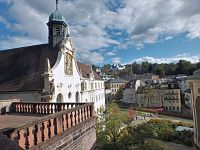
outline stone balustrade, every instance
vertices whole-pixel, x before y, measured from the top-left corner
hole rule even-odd
[[[48,114],[52,114],[60,111],[65,110],[85,104],[86,103],[54,103],[42,102],[38,103],[24,102],[14,102],[13,101],[12,106],[11,112],[16,113],[37,114],[44,114],[44,115]]]
[[[19,144],[18,145],[24,149],[28,149],[45,141],[55,136],[60,134],[66,130],[83,122],[86,121],[94,116],[93,107],[93,103],[82,104],[72,103],[63,103],[65,104],[57,103],[41,103],[37,104],[31,103],[16,103],[12,106],[14,106],[13,110],[17,112],[30,113],[35,113],[50,114],[43,117],[39,120],[18,128],[5,131],[4,134],[5,134],[12,140]],[[54,106],[57,108],[51,109],[51,108],[50,106]],[[71,109],[66,109],[66,110],[63,108],[69,108],[70,105]],[[76,107],[71,107],[73,106],[78,106]],[[53,113],[54,111],[58,113]]]

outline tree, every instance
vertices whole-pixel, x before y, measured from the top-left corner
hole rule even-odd
[[[145,74],[149,72],[149,68],[150,64],[149,62],[142,62],[141,67],[142,65],[142,73],[146,73]]]
[[[162,65],[158,65],[158,67],[156,69],[156,75],[157,73],[160,77],[164,77],[165,75],[164,65],[160,64]]]
[[[121,85],[115,95],[116,100],[119,100],[123,98],[123,87]]]
[[[120,109],[117,104],[113,103],[112,103],[108,106],[106,118],[106,120],[104,116],[104,120],[101,113],[100,117],[98,114],[97,132],[97,143],[99,148],[102,149],[111,149],[113,145],[114,146],[116,146],[112,148],[119,149],[120,149],[120,136],[123,130],[122,131],[123,123],[125,123],[126,122],[128,117],[126,113],[121,112]],[[117,147],[119,148],[116,148]]]

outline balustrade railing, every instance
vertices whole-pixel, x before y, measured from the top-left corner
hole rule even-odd
[[[75,107],[85,104],[86,103],[53,103],[41,102],[37,103],[25,102],[14,102],[13,101],[12,106],[11,112],[17,113],[36,114],[44,114],[44,115],[48,114],[52,114],[60,111],[69,109]]]
[[[39,120],[26,125],[15,129],[8,130],[4,132],[10,139],[18,143],[20,147],[24,149],[28,149],[35,145],[37,145],[42,142],[47,140],[54,136],[59,134],[72,127],[84,121],[89,119],[94,116],[93,109],[93,103],[88,103],[86,104],[82,104],[76,107],[72,107],[71,109],[64,110],[53,114],[47,115],[41,119]],[[35,110],[38,114],[38,110],[41,113],[48,112],[46,107],[43,105],[33,105],[29,104],[25,105],[20,105],[19,103],[15,103],[16,108],[15,106],[17,112],[26,112],[24,111],[31,112],[35,112]],[[76,105],[79,105],[74,103],[70,103],[70,105],[61,105],[62,106],[69,106],[73,104]],[[37,109],[32,108],[37,106]],[[47,107],[48,105],[47,104],[45,103]]]

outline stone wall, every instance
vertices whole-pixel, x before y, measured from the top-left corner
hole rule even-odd
[[[96,132],[95,125],[96,121],[95,117],[93,117],[89,119],[84,121],[81,123],[73,127],[66,130],[66,131],[59,135],[57,135],[46,141],[45,141],[38,145],[31,148],[29,149],[36,150],[44,150],[48,149],[55,150],[53,149],[62,150],[89,150],[94,148],[96,140]]]

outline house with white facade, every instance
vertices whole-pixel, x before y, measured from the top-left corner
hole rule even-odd
[[[75,56],[76,52],[73,46],[72,39],[69,31],[69,27],[61,13],[58,8],[58,1],[56,1],[56,9],[49,17],[49,22],[47,23],[49,32],[49,39],[47,44],[36,45],[0,51],[0,99],[9,99],[16,98],[22,101],[37,102],[43,101],[44,102],[94,102],[96,111],[100,106],[105,106],[105,97],[104,82],[98,75],[94,70],[93,72],[91,65],[83,64],[77,61]]]

